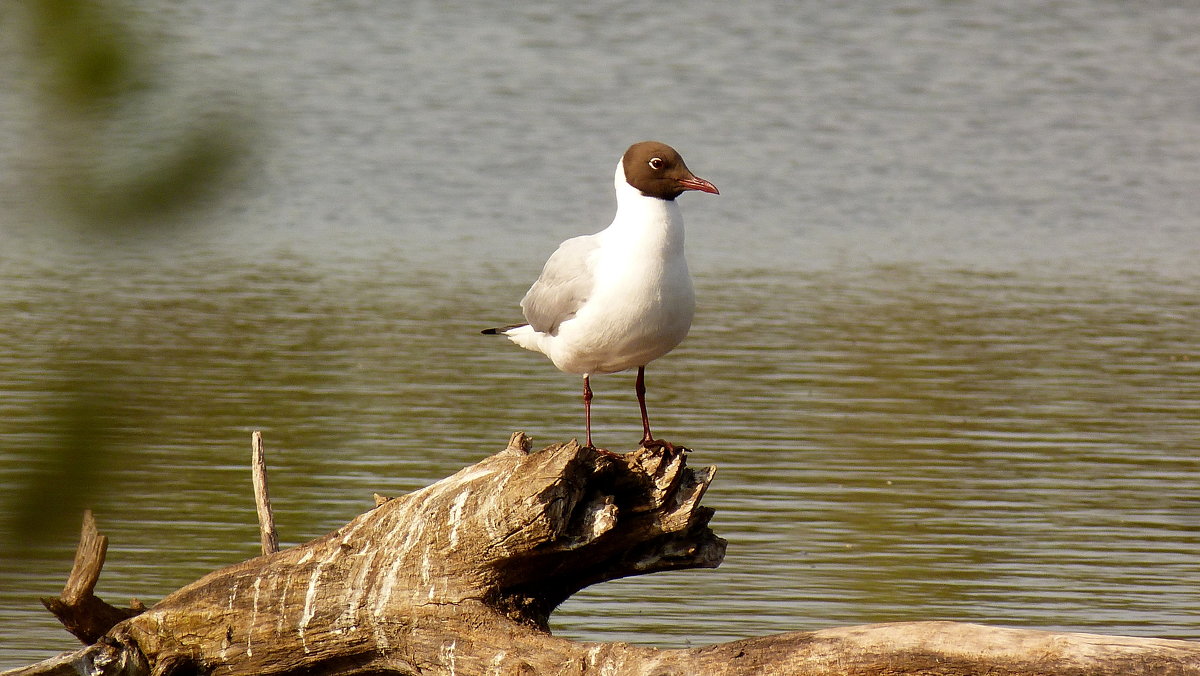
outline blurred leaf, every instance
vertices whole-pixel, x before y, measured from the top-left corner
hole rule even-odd
[[[158,70],[164,62],[154,48],[160,48],[133,20],[148,18],[115,0],[31,0],[6,6],[5,23],[27,35],[29,72],[36,75],[35,87],[28,91],[30,109],[38,112],[31,128],[30,160],[21,162],[35,224],[52,223],[67,214],[69,227],[102,233],[102,245],[91,251],[85,267],[103,266],[120,246],[119,235],[200,221],[178,217],[188,209],[213,202],[248,145],[250,124],[213,83],[192,81]],[[27,557],[45,543],[65,537],[78,526],[79,513],[112,489],[104,471],[130,442],[126,432],[148,423],[124,405],[129,383],[119,377],[126,357],[102,358],[90,347],[122,344],[120,327],[96,324],[87,328],[85,354],[63,355],[55,365],[62,387],[51,392],[40,417],[54,433],[44,451],[30,459],[24,480],[0,497],[6,550],[11,543],[15,557]],[[74,291],[90,296],[92,290],[80,287]]]
[[[245,137],[234,130],[232,122],[219,121],[183,130],[171,147],[153,157],[144,156],[132,170],[99,172],[87,163],[66,163],[60,167],[59,184],[65,205],[88,226],[118,232],[149,227],[161,228],[176,223],[172,219],[191,209],[205,207],[205,198],[218,194],[224,180],[235,167],[245,143]],[[96,152],[104,154],[106,148],[100,147]]]
[[[115,233],[176,224],[186,209],[206,205],[205,197],[215,194],[249,145],[248,122],[211,83],[190,81],[155,71],[163,61],[155,51],[162,46],[144,37],[132,20],[141,16],[113,0],[34,0],[25,7],[31,46],[32,72],[41,74],[39,102],[46,114],[39,116],[39,146],[30,181],[49,187],[48,207],[58,207],[81,227]]]
[[[116,18],[112,7],[104,2],[83,0],[34,0],[30,5],[33,37],[48,70],[47,87],[64,105],[73,107],[91,105],[113,98],[127,91],[135,72],[132,40]]]
[[[50,420],[58,432],[58,442],[48,447],[42,456],[34,460],[27,479],[8,496],[4,511],[8,518],[4,532],[5,539],[12,544],[12,554],[18,557],[26,555],[41,543],[66,536],[77,527],[80,513],[103,488],[103,474],[111,444],[114,400],[97,371],[69,381],[56,395]]]

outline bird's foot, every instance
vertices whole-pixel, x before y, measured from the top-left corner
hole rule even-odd
[[[599,455],[613,458],[619,458],[623,457],[622,454],[588,444],[584,447],[592,449],[594,451]]]
[[[682,446],[677,446],[663,439],[655,439],[648,437],[644,437],[640,443],[640,447],[647,449],[661,449],[668,452],[688,452],[692,449]]]

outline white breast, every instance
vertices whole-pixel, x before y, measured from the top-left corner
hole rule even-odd
[[[684,252],[684,234],[681,214],[675,202],[644,196],[626,183],[618,164],[617,188],[618,208],[613,224],[599,234],[603,243],[595,252],[595,284],[587,302],[573,318],[562,323],[556,336],[549,337],[544,350],[559,369],[572,373],[610,373],[644,365],[662,356],[678,345],[688,333],[694,313],[694,294]]]

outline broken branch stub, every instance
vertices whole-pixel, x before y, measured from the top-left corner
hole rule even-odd
[[[252,448],[251,463],[252,483],[260,529],[260,540],[262,554],[272,554],[279,550],[278,534],[275,525],[272,505],[268,488],[264,448],[261,431],[253,431],[252,436]]]
[[[108,537],[99,533],[91,510],[85,510],[80,538],[73,565],[66,584],[58,597],[41,598],[42,604],[57,617],[67,630],[85,644],[92,644],[105,634],[116,624],[146,610],[135,598],[128,609],[114,607],[95,596],[94,591],[107,554]]]

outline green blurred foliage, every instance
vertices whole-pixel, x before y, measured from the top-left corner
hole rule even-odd
[[[31,35],[46,73],[44,88],[67,108],[91,107],[116,101],[123,95],[128,95],[138,72],[137,57],[128,28],[117,22],[116,9],[107,3],[83,0],[32,0],[28,5]]]
[[[20,179],[35,229],[59,222],[79,236],[98,237],[101,244],[89,254],[98,267],[130,237],[141,239],[168,228],[195,227],[197,209],[216,200],[250,147],[252,127],[211,83],[181,82],[165,66],[161,50],[170,46],[154,40],[137,22],[145,16],[111,0],[33,0],[8,5],[0,14],[0,26],[14,34],[23,71],[32,74],[33,86],[22,92],[38,124],[23,151],[29,154]],[[54,444],[30,462],[19,485],[6,487],[2,507],[0,563],[29,559],[41,543],[60,541],[78,526],[81,509],[91,506],[110,486],[103,469],[120,457],[122,443],[112,431],[136,429],[152,421],[122,419],[122,379],[99,360],[80,357],[79,346],[57,345],[55,363],[62,389],[38,397],[42,411],[31,411],[31,418],[52,425]],[[111,327],[84,338],[93,345],[120,344],[119,328]],[[179,87],[192,87],[189,100],[180,100]]]
[[[93,373],[79,373],[53,395],[48,418],[58,423],[54,436],[55,445],[32,463],[25,483],[16,487],[11,496],[11,528],[10,551],[14,558],[26,558],[35,552],[39,541],[71,532],[78,527],[81,514],[100,487],[108,483],[105,471],[113,458],[106,452],[111,448],[111,426],[114,400],[105,383]]]
[[[71,215],[77,226],[113,233],[159,229],[187,221],[181,215],[215,197],[250,144],[247,121],[238,118],[237,106],[221,107],[206,83],[180,83],[163,64],[161,51],[171,46],[152,39],[136,22],[142,15],[112,0],[32,0],[12,23],[24,29],[30,70],[39,77],[33,105],[41,107],[41,145],[37,164],[46,169],[43,183],[49,195],[49,204]],[[188,86],[204,90],[198,97],[205,103],[177,99]]]

